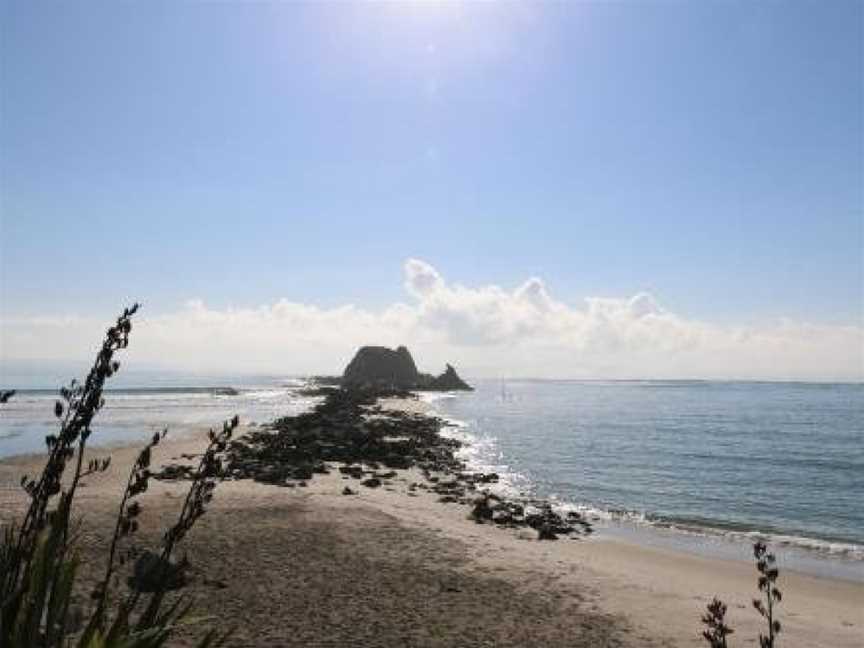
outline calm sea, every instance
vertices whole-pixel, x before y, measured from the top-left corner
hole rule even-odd
[[[474,393],[427,395],[435,411],[455,424],[447,432],[467,441],[463,457],[474,469],[499,472],[504,490],[556,500],[560,505],[591,512],[601,533],[638,536],[641,540],[746,558],[750,541],[757,535],[766,536],[802,568],[864,580],[864,384],[831,384],[673,381],[478,381]],[[128,375],[107,394],[107,405],[95,423],[93,442],[111,443],[143,439],[166,426],[173,435],[220,422],[236,413],[246,422],[264,422],[309,408],[314,400],[297,395],[303,380],[285,377],[178,376],[157,383]],[[57,430],[52,410],[57,390],[24,389],[0,412],[0,457],[42,450],[45,435]],[[226,394],[224,387],[236,389],[236,395]]]
[[[594,513],[607,533],[626,534],[630,531],[652,529],[651,539],[662,544],[684,544],[747,558],[752,538],[764,535],[802,567],[819,556],[834,560],[830,568],[816,566],[818,571],[864,579],[864,384],[834,384],[676,381],[479,381],[475,393],[430,398],[436,411],[458,424],[452,433],[471,442],[463,455],[475,469],[496,471],[506,477],[503,488],[560,501],[562,505]]]
[[[249,377],[226,376],[176,375],[158,378],[130,372],[119,376],[104,393],[106,404],[97,416],[92,426],[91,444],[106,444],[145,441],[155,432],[168,428],[170,436],[181,435],[208,427],[220,427],[222,422],[237,414],[243,423],[265,423],[282,416],[297,414],[311,407],[319,399],[304,397],[297,393],[308,381],[294,377],[253,376]],[[44,451],[44,436],[57,431],[57,421],[53,413],[54,402],[58,399],[58,390],[31,386],[40,383],[39,378],[30,378],[31,388],[18,389],[14,397],[0,409],[0,457]]]

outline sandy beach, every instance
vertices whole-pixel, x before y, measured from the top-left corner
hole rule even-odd
[[[379,488],[367,488],[336,471],[315,477],[306,487],[284,488],[245,480],[220,483],[212,506],[181,546],[191,562],[191,584],[184,590],[195,599],[197,612],[208,617],[183,633],[189,643],[205,625],[235,630],[229,646],[702,646],[700,616],[714,594],[729,603],[728,621],[735,629],[732,645],[756,646],[760,619],[749,603],[755,594],[755,571],[750,565],[651,548],[607,538],[563,538],[553,542],[539,542],[533,529],[509,530],[471,521],[467,506],[439,503],[437,494],[407,488],[423,476],[407,469]],[[861,646],[864,635],[864,585],[809,576],[782,569],[781,646],[840,648]],[[94,580],[122,487],[137,448],[120,447],[94,453],[114,458],[109,472],[89,479],[76,500],[82,523],[83,578]],[[143,548],[156,546],[161,531],[179,508],[188,483],[154,481],[143,499],[142,531],[129,543]],[[41,469],[41,456],[21,456],[0,461],[0,510],[5,521],[23,505],[19,476]],[[169,439],[157,448],[156,461],[172,462],[202,449],[204,432],[180,439]],[[423,411],[420,401],[389,401],[388,407]],[[347,484],[358,494],[342,495]]]

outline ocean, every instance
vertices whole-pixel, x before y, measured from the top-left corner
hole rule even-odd
[[[451,433],[468,441],[462,456],[475,470],[498,472],[503,478],[501,489],[556,501],[563,507],[586,511],[596,519],[600,532],[676,548],[749,560],[753,538],[767,538],[790,565],[821,574],[864,581],[864,384],[845,384],[684,381],[478,381],[474,394],[428,395],[436,412],[457,424]]]
[[[450,421],[446,433],[465,441],[462,457],[472,469],[500,473],[499,489],[529,497],[552,499],[558,506],[584,511],[594,519],[598,534],[692,551],[749,560],[749,545],[756,536],[769,539],[787,564],[813,573],[864,581],[864,385],[691,381],[578,381],[480,380],[473,393],[423,395],[437,414]],[[210,425],[215,426],[236,413],[243,421],[261,423],[308,409],[317,401],[297,393],[305,380],[294,377],[187,376],[142,386],[131,375],[106,394],[107,405],[95,423],[93,442],[106,444],[142,440],[167,426],[171,435]],[[57,430],[52,410],[57,390],[29,389],[20,391],[0,412],[0,457],[43,450],[44,435]]]
[[[144,442],[156,432],[167,428],[170,436],[182,435],[208,427],[216,428],[236,414],[244,424],[269,422],[282,416],[295,415],[310,408],[321,399],[302,396],[297,392],[309,382],[303,378],[264,376],[226,376],[176,375],[158,378],[129,372],[118,376],[104,394],[106,404],[93,421],[91,443],[106,445],[139,441]],[[34,387],[31,383],[40,384],[39,379],[31,379],[28,388],[18,389],[14,397],[5,405],[0,405],[0,457],[45,451],[44,439],[47,434],[56,433],[58,426],[53,411],[54,402],[59,398],[57,388]]]

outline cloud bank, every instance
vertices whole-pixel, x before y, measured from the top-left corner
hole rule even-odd
[[[820,325],[782,320],[761,327],[720,325],[699,321],[668,311],[650,294],[642,293],[629,297],[590,297],[577,307],[555,300],[540,278],[531,278],[510,291],[494,285],[470,287],[448,282],[432,265],[413,258],[404,263],[404,286],[409,300],[375,311],[348,305],[329,309],[285,300],[256,308],[216,310],[195,299],[177,312],[148,316],[145,309],[137,320],[126,366],[143,365],[198,372],[339,373],[360,344],[409,345],[422,368],[437,371],[449,360],[472,377],[521,376],[583,378],[694,378],[864,381],[864,329],[859,326]],[[93,350],[111,314],[97,319],[78,316],[14,318],[2,319],[0,362],[82,360]]]

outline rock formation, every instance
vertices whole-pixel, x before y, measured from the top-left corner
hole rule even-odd
[[[395,350],[379,346],[365,346],[360,348],[346,368],[342,377],[342,385],[346,387],[369,387],[398,389],[435,390],[445,391],[456,390],[472,390],[472,388],[460,378],[453,367],[447,363],[447,370],[438,377],[419,372],[409,351],[405,346],[400,346]]]
[[[474,389],[459,377],[452,365],[447,364],[445,372],[432,380],[431,389],[443,391],[471,391]]]
[[[354,357],[345,369],[342,382],[344,386],[379,386],[404,389],[409,389],[417,385],[419,379],[419,375],[414,361],[406,347],[400,346],[395,351],[386,347],[376,346],[365,346],[360,348]]]

